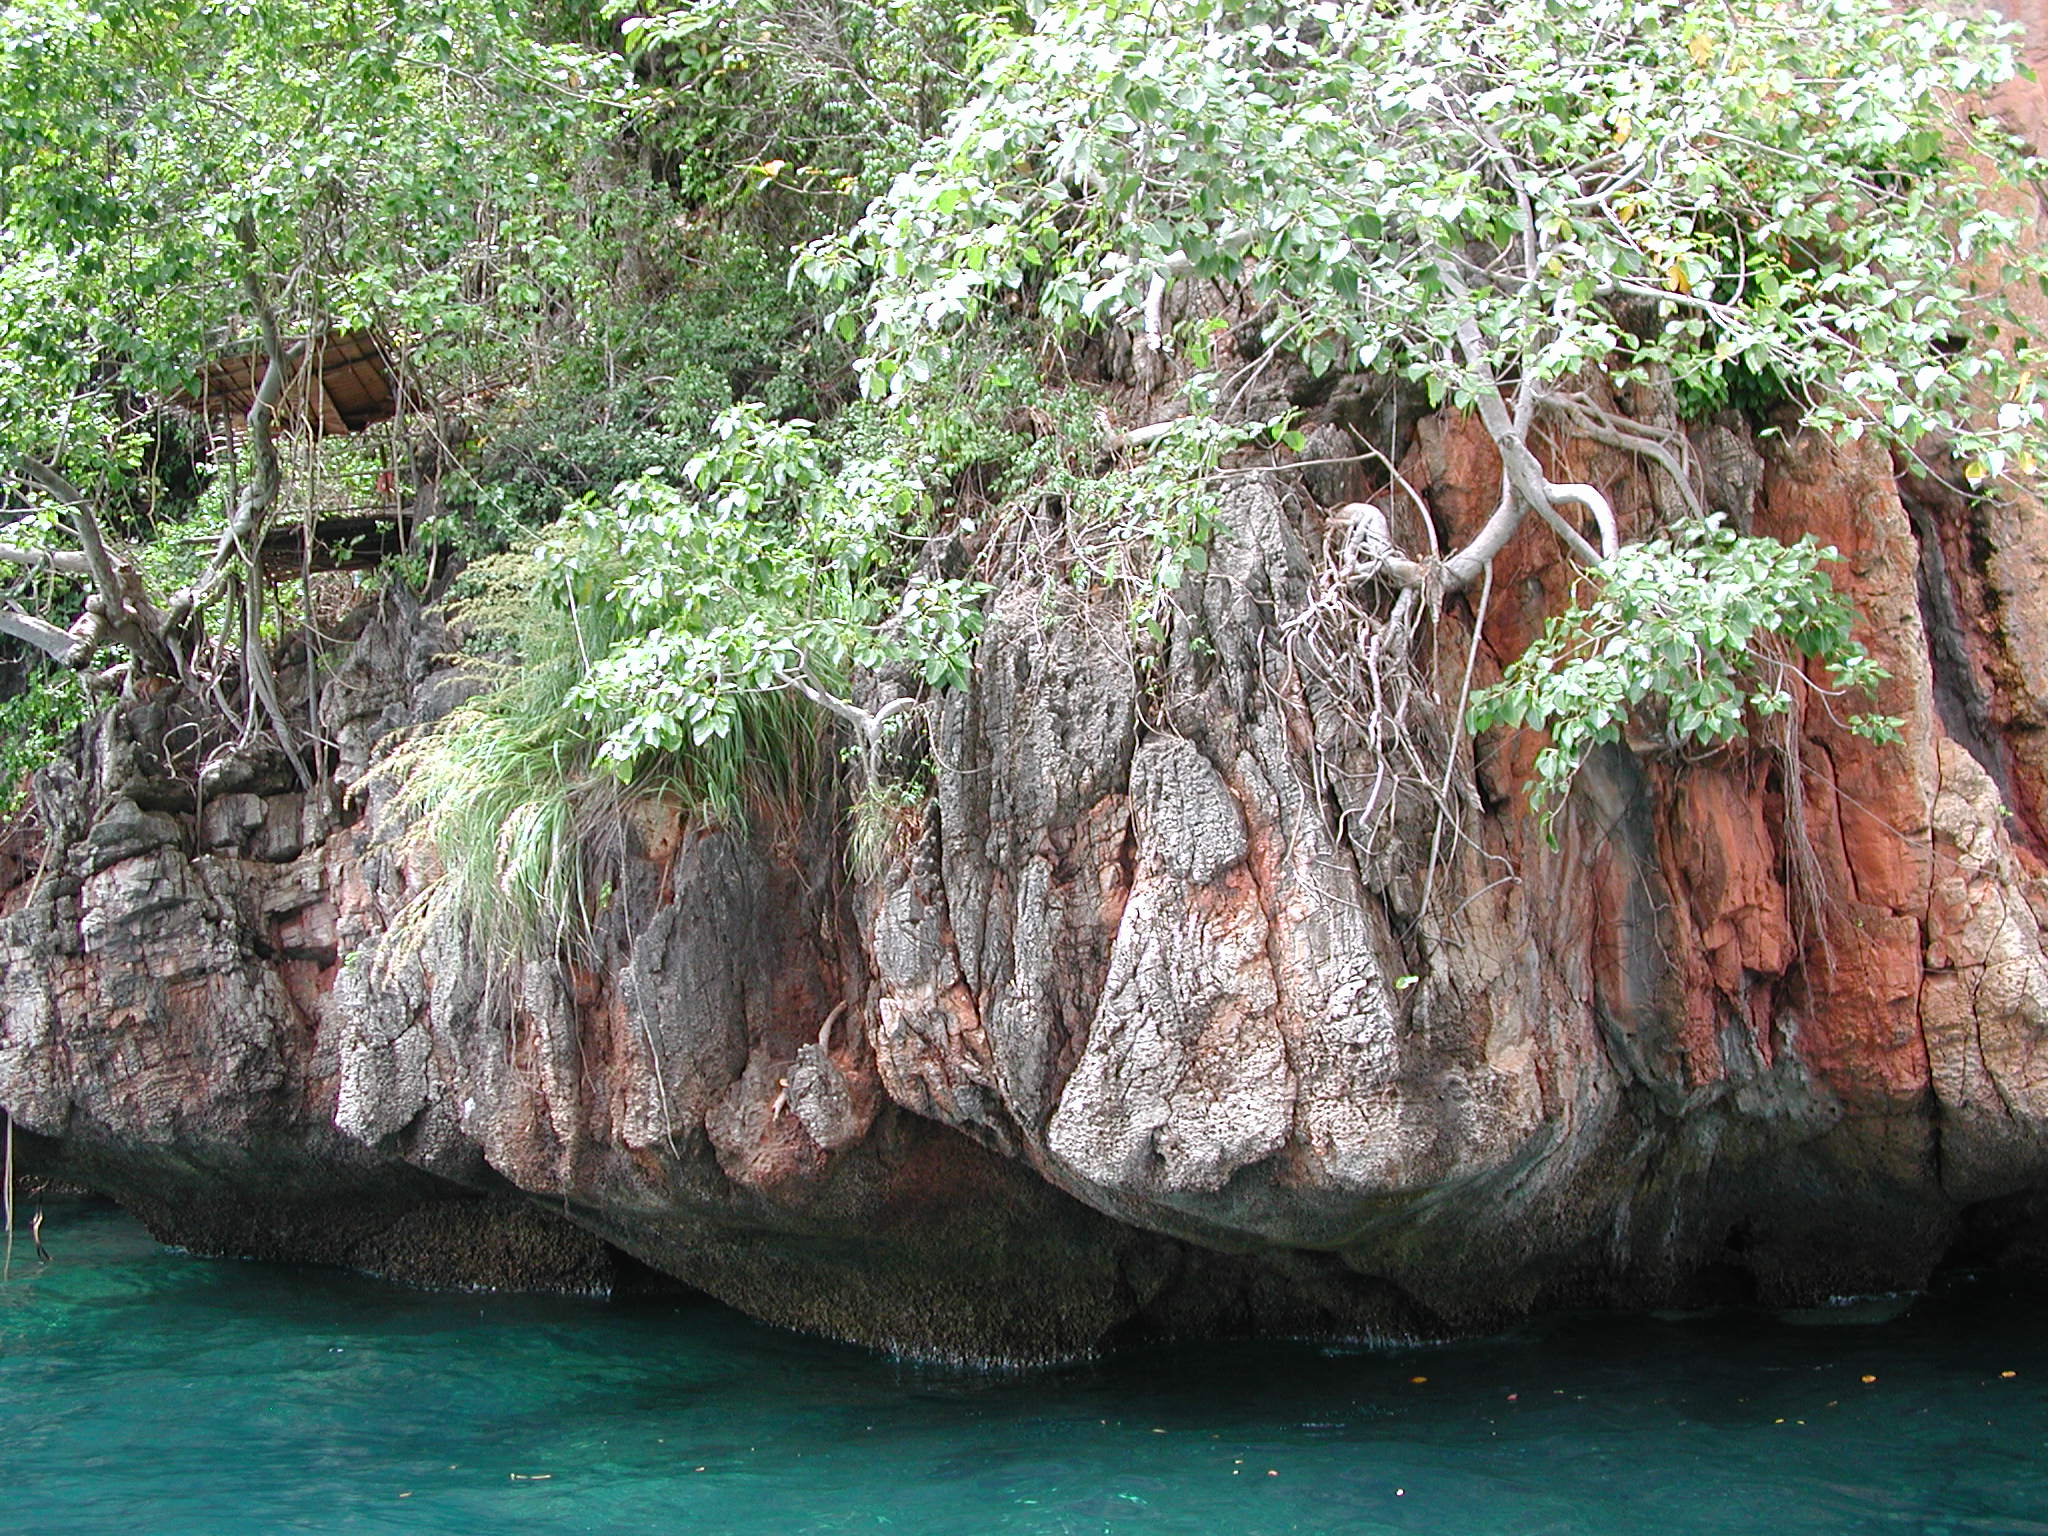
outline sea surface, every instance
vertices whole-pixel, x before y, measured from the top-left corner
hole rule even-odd
[[[1425,1347],[1281,1344],[1172,1348],[1024,1375],[921,1368],[765,1329],[714,1306],[424,1294],[326,1270],[200,1259],[158,1247],[131,1220],[103,1206],[52,1207],[43,1264],[20,1236],[0,1285],[0,1529],[60,1536],[314,1531],[440,1533],[892,1533],[897,1536],[1003,1533],[1373,1533],[1786,1536],[1802,1533],[2048,1533],[2048,1307],[1961,1282],[1903,1309],[1895,1302],[1789,1316],[1556,1320],[1483,1341]]]

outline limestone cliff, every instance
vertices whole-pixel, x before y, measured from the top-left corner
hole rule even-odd
[[[0,856],[0,1096],[32,1158],[128,1203],[163,1237],[199,1250],[337,1261],[416,1282],[602,1289],[647,1266],[777,1323],[925,1355],[1038,1360],[1158,1332],[1412,1333],[1482,1327],[1542,1305],[1782,1300],[1919,1285],[1944,1257],[2039,1259],[2048,1179],[2048,610],[2034,594],[2048,551],[2037,508],[1938,494],[1876,454],[1722,425],[1696,433],[1717,500],[1757,531],[1836,543],[1907,744],[1875,747],[1812,708],[1785,738],[1683,761],[1647,742],[1591,764],[1549,848],[1522,807],[1532,738],[1464,735],[1448,700],[1497,674],[1566,595],[1555,544],[1525,532],[1478,593],[1444,604],[1407,653],[1371,605],[1332,606],[1320,572],[1331,506],[1374,489],[1330,470],[1239,477],[1208,573],[1188,587],[1170,646],[1138,667],[1118,608],[1018,574],[995,592],[973,682],[932,706],[924,733],[937,789],[876,869],[851,875],[834,791],[718,829],[642,805],[593,963],[505,970],[472,952],[458,919],[413,902],[432,870],[376,766],[398,735],[444,713],[464,688],[438,620],[394,598],[362,616],[352,643],[285,669],[288,692],[314,690],[334,788],[306,794],[283,761],[226,749],[169,699],[107,714],[73,760],[47,772]],[[1491,507],[1498,460],[1473,424],[1404,416],[1391,448],[1453,542]],[[1657,495],[1641,467],[1596,444],[1569,443],[1557,473],[1613,487],[1625,524],[1644,526]]]

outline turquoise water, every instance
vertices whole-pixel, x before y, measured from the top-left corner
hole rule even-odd
[[[1394,1349],[1277,1345],[1163,1350],[1027,1377],[922,1370],[759,1328],[716,1308],[418,1294],[327,1271],[195,1259],[155,1247],[131,1221],[106,1209],[64,1207],[46,1222],[47,1267],[19,1240],[0,1298],[0,1527],[45,1533],[510,1532],[842,1533],[1282,1533],[1744,1533],[2048,1533],[2048,1327],[2031,1306],[1960,1291],[1880,1326],[1818,1326],[1750,1317],[1681,1322],[1574,1320],[1472,1344]]]

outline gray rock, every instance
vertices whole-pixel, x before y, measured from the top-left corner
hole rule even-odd
[[[392,600],[327,667],[319,701],[339,783],[310,799],[246,763],[183,813],[162,776],[175,707],[114,713],[37,790],[39,854],[0,867],[0,1098],[35,1159],[129,1203],[166,1239],[204,1250],[343,1262],[421,1283],[607,1286],[623,1254],[776,1323],[939,1358],[1056,1359],[1119,1339],[1241,1330],[1359,1335],[1488,1327],[1537,1305],[1682,1303],[1737,1293],[1780,1303],[1919,1283],[1963,1231],[2039,1260],[2048,1208],[2048,896],[1994,782],[1941,732],[1926,679],[1912,535],[1883,463],[1798,440],[1773,447],[1750,510],[1761,528],[1815,527],[1839,544],[1910,742],[1882,750],[1810,719],[1794,808],[1767,752],[1684,764],[1612,749],[1588,763],[1552,850],[1516,806],[1526,740],[1464,741],[1453,711],[1469,655],[1479,680],[1559,602],[1565,573],[1522,548],[1502,567],[1478,650],[1462,600],[1418,631],[1413,662],[1442,701],[1395,721],[1362,709],[1338,663],[1387,639],[1385,611],[1304,648],[1316,546],[1270,483],[1234,480],[1207,573],[1180,591],[1164,647],[1135,653],[1122,597],[1013,580],[991,595],[974,679],[927,708],[935,790],[907,847],[866,878],[846,875],[840,790],[823,775],[802,804],[743,827],[693,827],[656,801],[640,806],[592,949],[538,959],[480,955],[376,767],[393,740],[460,696],[436,622]],[[1484,437],[1444,419],[1424,423],[1403,473],[1452,521],[1485,516],[1498,482]],[[1822,869],[1830,900],[1804,909],[1784,875],[1802,845]]]

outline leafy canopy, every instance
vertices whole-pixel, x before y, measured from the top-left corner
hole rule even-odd
[[[691,348],[618,337],[601,361],[672,376],[661,445],[606,438],[603,476],[537,551],[532,599],[552,623],[546,663],[482,735],[522,796],[551,774],[633,780],[666,763],[705,807],[735,804],[747,769],[804,728],[797,696],[848,703],[860,671],[915,689],[960,681],[975,633],[975,584],[940,572],[930,538],[974,454],[932,424],[1006,417],[948,392],[971,352],[995,334],[1033,383],[1039,341],[1112,325],[1199,360],[1202,336],[1166,325],[1173,284],[1211,283],[1313,368],[1399,372],[1456,406],[1500,406],[1520,434],[1581,408],[1597,381],[1665,380],[1700,407],[1783,389],[1839,434],[1955,450],[1984,477],[2031,472],[2044,415],[2035,339],[2000,291],[2048,272],[2002,192],[2037,169],[2014,141],[1958,104],[2014,74],[2011,28],[1873,0],[1422,0],[1284,5],[1267,0],[1038,0],[978,21],[965,81],[954,72],[963,31],[910,5],[677,0],[621,23],[639,78],[610,50],[574,45],[575,20],[473,0],[364,7],[338,0],[29,0],[0,12],[0,455],[43,454],[102,487],[139,472],[136,400],[186,382],[195,359],[248,324],[247,283],[272,294],[289,330],[374,323],[475,375],[545,354],[535,342],[610,259],[670,260],[686,218],[650,184],[714,207],[784,197],[783,229],[851,222],[798,253],[871,399],[823,428],[786,397],[732,408],[694,455],[672,450],[720,400],[725,378],[680,383]],[[1703,522],[1621,552],[1479,712],[1553,731],[1538,796],[1558,792],[1585,751],[1647,708],[1679,744],[1726,740],[1749,712],[1783,708],[1790,656],[1818,658],[1844,687],[1874,679],[1810,542],[1782,548]],[[1143,624],[1167,623],[1172,589],[1202,568],[1216,508],[1201,486],[1223,455],[1271,431],[1198,414],[1122,462],[1005,443],[1007,494],[1060,505],[1075,579],[1136,585]],[[520,835],[537,871],[582,821],[568,802]],[[646,186],[610,174],[645,151]],[[664,233],[636,243],[617,228],[638,218]],[[1063,434],[1102,437],[1087,409]],[[659,457],[672,472],[614,480]]]
[[[1063,333],[1111,324],[1166,348],[1164,292],[1177,281],[1210,281],[1263,318],[1264,340],[1323,370],[1398,371],[1432,399],[1481,412],[1510,466],[1544,420],[1574,430],[1609,386],[1658,382],[1696,411],[1790,395],[1810,422],[1851,440],[1869,432],[1904,452],[1954,453],[1973,479],[2033,474],[2042,456],[2040,339],[2004,295],[2048,279],[2020,212],[2039,165],[2016,139],[1962,105],[2015,75],[2014,27],[1876,0],[1422,0],[1295,6],[1210,0],[1036,0],[981,47],[974,95],[850,232],[806,251],[800,270],[846,298],[835,323],[866,344],[865,383],[882,398],[919,382],[993,310],[1022,310]],[[1578,601],[1475,707],[1472,721],[1547,728],[1532,800],[1552,810],[1589,750],[1647,711],[1676,746],[1718,744],[1789,704],[1805,656],[1851,690],[1878,680],[1811,539],[1788,547],[1697,519],[1593,566]],[[1618,441],[1652,449],[1655,440],[1610,417]],[[1518,477],[1503,512],[1541,483]]]
[[[231,334],[252,335],[243,278],[254,277],[270,292],[288,331],[379,324],[399,334],[417,355],[511,343],[582,273],[578,178],[622,125],[628,80],[620,60],[541,36],[531,13],[482,0],[413,0],[401,9],[329,0],[26,0],[0,10],[0,459],[26,452],[63,462],[82,485],[135,471],[135,402],[186,386],[202,358]]]
[[[812,247],[802,270],[856,297],[838,324],[867,338],[869,385],[883,393],[915,378],[989,306],[1027,305],[1059,329],[1103,322],[1150,330],[1159,286],[1189,276],[1241,285],[1269,314],[1266,336],[1322,369],[1397,369],[1464,407],[1501,382],[1541,392],[1571,390],[1591,371],[1624,380],[1666,369],[1685,398],[1726,398],[1731,375],[1773,377],[1806,400],[1817,423],[1910,445],[1935,434],[1988,475],[2033,462],[2043,414],[2033,345],[1997,289],[2044,273],[1993,187],[2023,185],[2033,165],[2009,135],[1960,111],[1958,101],[2013,77],[2012,27],[1874,0],[1424,0],[1295,6],[1216,0],[1030,0],[1021,19],[988,35],[972,97],[849,234]],[[1460,345],[1468,321],[1484,340],[1477,356]]]

